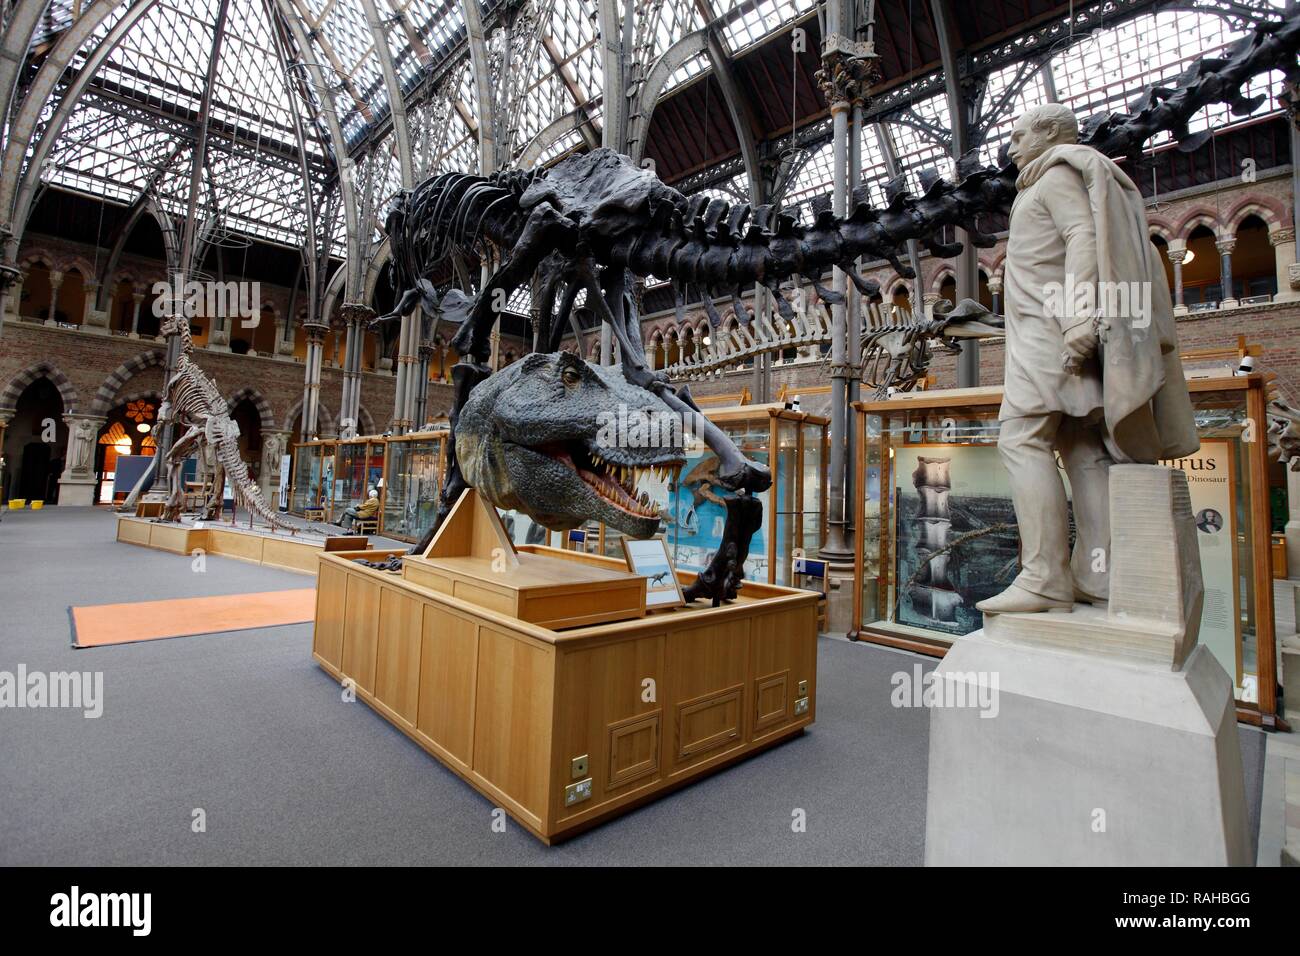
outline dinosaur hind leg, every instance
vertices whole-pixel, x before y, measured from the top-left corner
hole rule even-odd
[[[184,489],[182,481],[182,473],[184,461],[198,444],[203,429],[197,426],[191,426],[181,438],[174,442],[167,454],[166,465],[168,472],[169,496],[162,517],[163,521],[175,521],[179,519],[184,504]]]

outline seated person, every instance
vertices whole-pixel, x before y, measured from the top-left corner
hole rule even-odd
[[[354,521],[360,519],[372,519],[377,515],[379,508],[379,502],[377,490],[373,487],[368,490],[368,499],[360,505],[346,510],[342,523],[344,530],[351,531]]]

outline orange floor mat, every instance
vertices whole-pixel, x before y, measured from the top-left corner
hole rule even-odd
[[[309,622],[314,620],[316,588],[286,590],[218,596],[76,607],[71,607],[73,647],[92,647]]]

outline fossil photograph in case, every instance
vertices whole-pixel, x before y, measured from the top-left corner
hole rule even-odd
[[[918,444],[901,446],[895,450],[896,515],[895,542],[898,622],[955,636],[967,634],[982,626],[982,615],[975,607],[975,603],[1004,589],[1018,573],[1018,537],[1008,478],[995,445]]]

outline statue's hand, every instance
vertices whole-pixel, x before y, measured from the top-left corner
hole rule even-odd
[[[1064,369],[1073,374],[1079,374],[1086,360],[1096,352],[1099,340],[1093,321],[1084,321],[1064,332],[1065,348],[1062,354],[1062,364]]]

